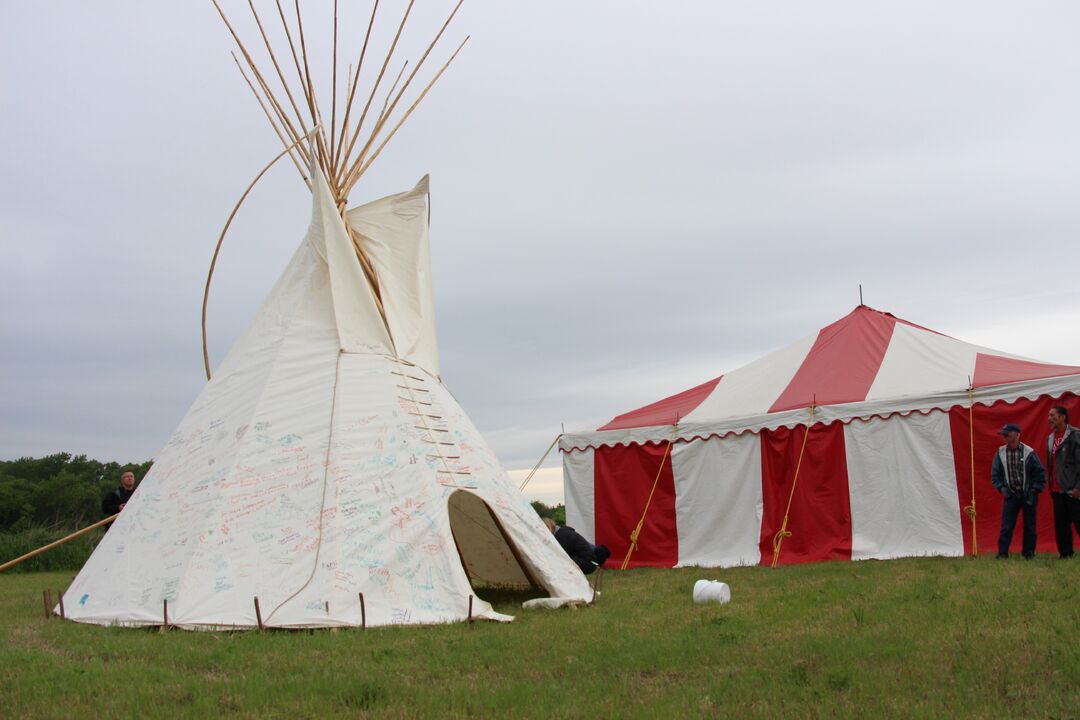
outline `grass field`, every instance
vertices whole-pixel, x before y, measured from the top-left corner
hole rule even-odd
[[[920,559],[725,570],[637,570],[607,573],[596,607],[522,612],[515,599],[504,598],[496,607],[519,617],[514,623],[343,631],[200,633],[103,628],[43,619],[41,590],[65,586],[72,573],[34,573],[0,576],[0,715],[9,717],[421,717],[617,718],[622,717],[1025,717],[1080,718],[1080,560]],[[720,578],[732,585],[733,599],[729,605],[694,606],[690,596],[695,579]]]

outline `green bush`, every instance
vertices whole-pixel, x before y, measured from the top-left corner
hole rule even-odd
[[[540,501],[532,501],[531,504],[541,518],[551,518],[557,525],[566,525],[566,515],[565,506],[561,504],[553,506],[549,506]]]
[[[4,572],[71,571],[77,571],[83,566],[98,543],[105,533],[106,527],[93,531],[26,561]],[[69,535],[74,530],[69,528],[49,527],[38,525],[31,525],[22,528],[0,533],[0,563],[9,561]]]
[[[118,486],[121,474],[126,471],[133,471],[138,482],[150,468],[151,462],[122,464],[88,459],[85,455],[73,456],[69,453],[57,453],[43,458],[24,458],[8,461],[0,461],[0,532],[20,531],[30,527],[59,527],[77,529],[101,519],[101,501],[108,491]]]

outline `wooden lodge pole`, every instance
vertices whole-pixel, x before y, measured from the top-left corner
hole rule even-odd
[[[359,595],[361,614],[361,625],[362,629],[366,629],[366,609],[364,596],[362,592],[360,592]]]
[[[254,599],[254,604],[258,626],[260,631],[264,629],[260,606],[258,597],[256,596]]]
[[[118,517],[119,513],[102,520],[62,538],[0,565],[0,572],[8,569],[60,545],[64,544],[113,521]]]

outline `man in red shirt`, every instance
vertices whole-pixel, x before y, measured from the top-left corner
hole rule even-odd
[[[1053,504],[1056,543],[1061,559],[1073,556],[1073,526],[1080,534],[1080,430],[1068,424],[1068,410],[1061,406],[1055,406],[1049,411],[1048,420],[1051,430],[1047,443],[1047,476]]]

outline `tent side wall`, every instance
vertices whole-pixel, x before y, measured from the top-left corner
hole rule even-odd
[[[670,483],[662,471],[631,564],[667,567],[692,565],[725,567],[772,562],[773,540],[782,523],[788,500],[792,498],[787,529],[793,534],[782,541],[780,564],[821,560],[878,559],[917,556],[958,556],[971,551],[971,522],[962,509],[972,503],[972,456],[967,407],[955,407],[949,411],[914,412],[847,422],[819,423],[811,427],[793,497],[792,486],[806,425],[676,442],[670,456]],[[666,445],[648,443],[563,450],[568,522],[588,537],[613,549],[613,557],[621,561],[653,485]],[[1018,422],[1024,430],[1023,439],[1045,459],[1046,415],[1052,405],[1064,404],[1073,416],[1080,417],[1080,400],[1073,393],[974,406],[976,535],[980,553],[995,553],[1003,501],[990,484],[990,465],[1001,440],[997,432],[1005,422]],[[1054,545],[1049,497],[1044,494],[1038,505],[1039,550],[1050,552]],[[1012,552],[1020,552],[1020,530],[1013,537]]]
[[[988,407],[976,406],[974,410],[975,429],[974,442],[976,533],[980,553],[996,553],[1001,516],[1002,498],[991,486],[990,477],[993,455],[1002,443],[998,432],[1005,423],[1014,422],[1022,427],[1022,441],[1035,449],[1040,459],[1045,463],[1047,438],[1049,434],[1047,416],[1052,406],[1059,405],[1066,407],[1073,425],[1080,416],[1080,397],[1071,393],[1057,398],[1045,396],[1032,400],[1021,400],[1014,403],[998,403]],[[949,412],[952,442],[955,456],[955,475],[961,508],[972,504],[972,458],[970,426],[967,409],[957,407]],[[1056,552],[1053,527],[1051,499],[1045,491],[1038,500],[1038,551],[1043,552]],[[965,553],[972,552],[971,522],[965,515],[963,540]],[[1021,529],[1017,527],[1010,552],[1021,552]]]

